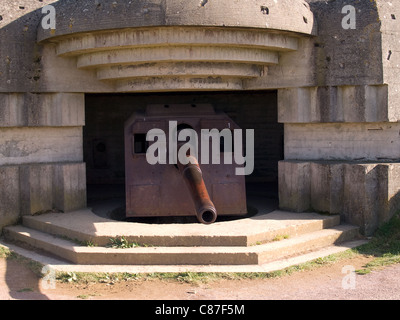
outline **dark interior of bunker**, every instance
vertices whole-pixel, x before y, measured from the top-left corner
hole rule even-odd
[[[144,112],[147,106],[153,104],[211,104],[217,112],[225,112],[245,133],[245,129],[254,129],[254,172],[246,177],[246,194],[249,211],[248,216],[255,215],[260,207],[267,208],[271,211],[278,208],[278,161],[284,159],[284,133],[283,124],[278,123],[277,106],[277,91],[251,91],[247,92],[207,92],[120,94],[86,94],[85,99],[85,114],[86,124],[83,130],[84,160],[86,164],[88,205],[93,208],[94,212],[106,217],[119,220],[166,223],[176,221],[172,217],[146,218],[128,218],[124,217],[125,185],[124,124],[135,112]],[[192,222],[192,217],[180,217],[179,222]],[[226,220],[230,217],[220,217],[217,221]]]

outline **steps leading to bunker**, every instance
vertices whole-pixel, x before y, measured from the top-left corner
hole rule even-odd
[[[122,236],[131,243],[137,243],[142,246],[171,247],[211,247],[250,246],[272,241],[277,238],[283,237],[290,238],[315,231],[340,225],[340,215],[330,216],[311,213],[293,213],[282,211],[275,211],[271,213],[257,216],[250,218],[221,222],[206,226],[197,223],[193,224],[153,224],[120,222],[98,217],[89,210],[84,210],[66,214],[54,214],[35,216],[23,216],[23,225],[31,229],[54,235],[76,240],[83,243],[91,243],[97,246],[106,246],[110,243],[110,239]]]
[[[4,234],[7,240],[22,242],[34,248],[42,250],[75,264],[88,265],[218,265],[258,265],[317,250],[331,245],[353,240],[358,237],[358,228],[350,225],[335,225],[323,226],[316,230],[308,230],[279,241],[271,241],[261,244],[244,246],[240,245],[232,246],[168,246],[138,247],[126,249],[119,249],[101,246],[90,247],[79,245],[70,240],[24,226],[13,226],[4,228]],[[282,232],[278,228],[275,232]]]

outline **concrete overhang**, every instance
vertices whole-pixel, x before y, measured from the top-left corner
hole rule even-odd
[[[38,41],[44,44],[51,42],[56,45],[57,56],[75,58],[79,69],[95,70],[98,80],[110,83],[116,92],[162,91],[177,90],[242,90],[244,80],[259,78],[267,74],[269,66],[279,64],[280,54],[297,50],[299,37],[309,37],[316,34],[316,27],[313,14],[305,1],[297,0],[243,0],[239,1],[225,0],[158,0],[136,1],[79,1],[68,0],[55,2],[57,27],[53,30],[46,30],[40,27],[38,31]]]
[[[185,0],[147,0],[139,1],[117,0],[113,1],[107,0],[61,0],[51,4],[56,8],[57,28],[52,30],[39,29],[38,40],[42,41],[51,38],[85,32],[91,32],[115,29],[164,26],[186,26],[258,28],[271,30],[286,31],[310,35],[316,35],[317,30],[313,15],[307,2],[302,0]]]

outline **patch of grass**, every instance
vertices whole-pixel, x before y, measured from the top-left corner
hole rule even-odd
[[[251,245],[252,246],[256,246],[261,245],[272,242],[278,242],[287,239],[291,238],[290,237],[290,235],[286,234],[277,234],[279,235],[275,235],[275,237],[269,240],[265,241],[258,241]]]
[[[142,244],[135,242],[131,242],[123,236],[117,236],[119,237],[111,238],[109,240],[109,245],[108,243],[107,247],[122,249],[132,248],[139,247],[152,247],[152,245]]]
[[[355,256],[357,254],[349,250],[348,251],[322,258],[309,262],[289,267],[285,269],[271,272],[242,272],[230,273],[208,272],[190,272],[190,271],[174,273],[151,273],[145,274],[123,273],[115,273],[111,274],[107,273],[77,273],[73,275],[74,282],[81,283],[114,283],[122,281],[148,281],[152,280],[169,281],[173,281],[195,285],[208,283],[221,280],[259,280],[283,277],[298,272],[310,270],[348,258]],[[65,282],[66,280],[71,279],[71,274],[67,273],[57,277],[57,279]]]
[[[84,241],[75,238],[71,238],[67,236],[61,235],[60,234],[59,238],[62,239],[73,242],[74,243],[81,246],[91,247],[95,247],[97,245],[91,240],[82,240]]]
[[[274,241],[281,241],[287,239],[291,238],[290,237],[290,236],[286,234],[284,235],[277,235],[271,240]]]
[[[101,296],[98,294],[94,294],[90,293],[92,294],[82,294],[77,296],[77,298],[84,300],[91,298],[89,297]]]
[[[31,288],[24,288],[17,291],[18,292],[33,292],[33,289]]]
[[[78,279],[75,273],[73,272],[63,272],[61,273],[57,273],[56,278],[58,280],[62,282],[74,282]]]
[[[96,244],[91,240],[85,240],[87,241],[83,241],[83,245],[87,247],[96,247]]]
[[[360,270],[355,270],[355,273],[359,275],[363,275],[371,273],[371,270],[369,269],[358,269]]]
[[[137,280],[141,278],[146,278],[137,274],[125,273],[101,273],[79,272],[57,272],[56,277],[57,281],[68,283],[82,283],[86,284],[93,283],[109,283],[111,284],[122,281],[128,281]]]
[[[8,258],[12,253],[9,249],[4,247],[0,246],[0,258]]]
[[[108,246],[109,247],[113,248],[124,249],[137,247],[141,246],[137,243],[133,242],[129,242],[124,236],[119,236],[121,237],[111,238],[109,239],[110,243]]]
[[[359,274],[365,274],[388,265],[400,263],[400,212],[398,212],[391,220],[379,228],[370,242],[362,246],[358,247],[355,251],[360,254],[376,257],[372,261],[365,265],[364,269],[356,271]]]

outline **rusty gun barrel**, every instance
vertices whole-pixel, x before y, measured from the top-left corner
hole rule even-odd
[[[209,196],[203,177],[200,167],[196,158],[192,156],[188,156],[189,163],[185,165],[178,163],[178,168],[183,177],[188,188],[190,192],[196,209],[196,213],[198,221],[204,224],[211,224],[215,222],[217,217],[217,211],[214,205]]]

